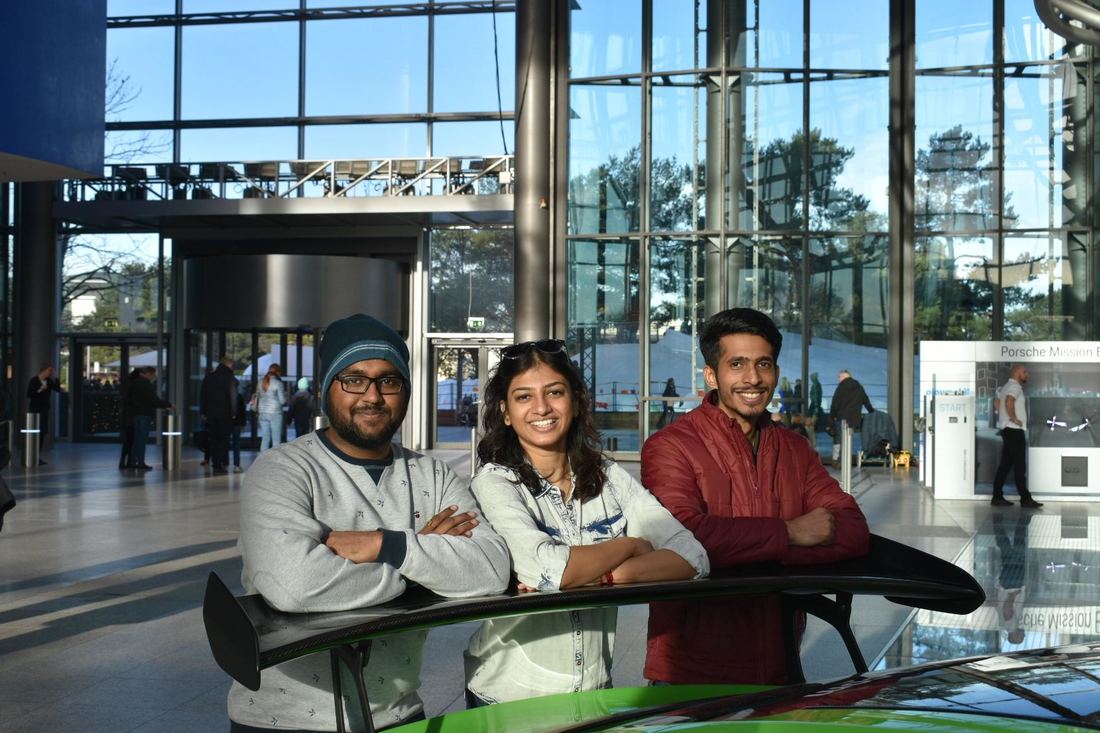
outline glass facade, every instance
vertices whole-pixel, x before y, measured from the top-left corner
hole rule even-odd
[[[108,99],[108,163],[202,162],[454,155],[507,155],[513,150],[511,119],[515,103],[515,17],[510,4],[498,13],[489,2],[462,7],[370,2],[321,3],[324,13],[308,13],[309,4],[263,0],[228,3],[222,0],[184,2],[177,16],[174,1],[112,0],[108,5],[108,61],[118,92]]]
[[[516,16],[513,3],[422,3],[256,0],[108,0],[107,162],[116,178],[128,168],[148,174],[180,168],[184,175],[233,170],[213,192],[218,196],[249,194],[237,176],[277,166],[314,170],[323,161],[354,161],[357,165],[333,163],[334,176],[369,171],[379,159],[446,158],[418,195],[501,193],[511,183],[511,162],[489,162],[514,153]],[[415,240],[417,223],[423,222],[422,243],[408,269],[418,281],[405,287],[418,300],[407,309],[425,322],[410,330],[430,340],[442,334],[502,340],[513,332],[513,235],[507,217],[485,229],[463,216],[449,217],[445,228],[418,212],[408,219]],[[160,303],[170,303],[170,292],[158,297],[157,232],[143,234],[83,234],[64,237],[62,332],[74,339],[138,338],[154,332],[161,320]],[[187,360],[180,382],[191,397],[212,359],[222,352],[241,357],[244,365],[266,356],[265,340],[296,335],[259,333],[243,322],[238,331],[187,331],[181,350]],[[170,193],[173,200],[209,199],[204,184],[185,181]],[[96,198],[129,200],[130,185],[118,181]],[[343,188],[312,182],[298,194],[316,196]],[[388,185],[373,175],[363,187],[377,194]],[[97,359],[89,367],[112,363],[118,359]]]
[[[1075,340],[1096,338],[1094,230],[1090,160],[1095,154],[1091,90],[1096,78],[1091,49],[1066,42],[1041,25],[1029,0],[885,2],[881,0],[773,0],[766,2],[704,2],[588,3],[570,10],[567,248],[569,336],[598,395],[612,373],[616,394],[637,396],[597,407],[604,429],[614,436],[628,424],[642,440],[664,412],[666,381],[674,376],[679,395],[700,396],[702,363],[691,337],[700,318],[725,307],[752,306],[771,314],[786,338],[779,363],[784,376],[807,384],[820,380],[827,408],[840,368],[853,371],[877,406],[898,408],[898,390],[913,389],[908,370],[894,375],[889,365],[918,354],[922,339]],[[912,149],[911,162],[897,152]]]
[[[785,333],[780,369],[791,382],[820,383],[827,407],[840,369],[852,369],[875,402],[898,416],[919,379],[919,342],[944,339],[1069,340],[1096,339],[1094,184],[1096,145],[1092,92],[1100,74],[1090,48],[1065,41],[1042,26],[1030,0],[907,0],[604,0],[561,5],[567,53],[559,62],[564,141],[557,141],[554,173],[567,189],[550,201],[564,240],[553,244],[564,281],[552,296],[565,335],[596,392],[600,424],[619,450],[635,450],[666,413],[670,378],[676,384],[676,409],[690,409],[703,389],[695,331],[707,313],[746,304],[770,312]],[[514,3],[232,2],[166,0],[110,0],[107,59],[117,94],[108,94],[108,163],[134,163],[497,155],[513,152],[517,36]],[[507,333],[514,329],[509,284],[514,261],[511,231],[450,228],[426,233],[425,333]]]

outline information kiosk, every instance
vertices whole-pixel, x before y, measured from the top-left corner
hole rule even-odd
[[[1030,374],[1025,389],[1027,416],[1029,490],[1039,499],[1100,501],[1100,342],[947,342],[925,341],[920,344],[920,413],[925,426],[921,480],[938,497],[988,499],[1001,451],[994,400],[1000,387],[1008,380],[1012,364],[1025,364]],[[970,403],[967,436],[947,437],[960,428],[965,399]],[[968,467],[969,490],[956,473],[963,463]]]

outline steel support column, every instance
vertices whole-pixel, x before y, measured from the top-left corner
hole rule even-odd
[[[912,172],[914,161],[914,136],[915,14],[913,3],[905,0],[891,0],[891,47],[898,51],[892,55],[890,74],[890,125],[889,174],[890,186],[889,247],[890,267],[888,373],[888,411],[897,426],[902,449],[912,449],[914,444],[913,425],[914,403],[913,399],[914,371],[914,262],[915,258],[914,225],[914,193]]]
[[[515,228],[514,283],[515,299],[514,330],[516,341],[545,338],[551,335],[551,243],[550,239],[551,123],[553,3],[545,0],[520,0],[516,6],[516,75],[514,216]]]
[[[727,160],[740,162],[744,142],[742,84],[740,79],[730,80],[725,71],[728,65],[726,49],[729,42],[731,25],[736,22],[743,23],[743,2],[739,0],[707,3],[706,65],[722,70],[707,80],[705,189],[706,195],[706,228],[720,232],[718,238],[708,242],[705,253],[704,316],[708,318],[725,306],[727,289],[726,254],[728,243],[723,235],[727,229],[727,206],[738,200],[744,179],[732,163],[727,174]]]
[[[57,365],[58,355],[56,334],[59,317],[59,246],[52,211],[55,184],[50,182],[18,183],[14,253],[13,332],[15,370],[13,390],[18,407],[13,414],[21,416],[27,412],[26,385],[45,363]]]

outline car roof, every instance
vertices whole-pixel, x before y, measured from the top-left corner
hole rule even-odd
[[[894,727],[909,719],[905,727],[926,727],[930,721],[940,720],[934,727],[987,726],[989,717],[1100,729],[1100,644],[1087,644],[926,664],[909,668],[866,674],[828,682],[772,688],[764,691],[686,703],[673,711],[665,710],[653,716],[636,715],[631,724],[641,729],[658,720],[668,723],[672,717],[683,723],[710,721],[813,721],[843,726],[895,720]]]

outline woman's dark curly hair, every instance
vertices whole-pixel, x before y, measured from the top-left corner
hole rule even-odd
[[[522,483],[536,496],[542,489],[542,479],[529,462],[512,427],[505,424],[501,404],[507,404],[508,390],[514,378],[541,363],[562,375],[568,384],[573,400],[575,415],[566,437],[566,453],[575,478],[573,493],[582,503],[600,495],[606,482],[602,444],[592,416],[589,392],[580,373],[564,349],[556,353],[546,353],[535,347],[514,358],[502,358],[485,387],[483,394],[483,424],[486,431],[478,446],[479,465],[494,463],[514,470]]]

